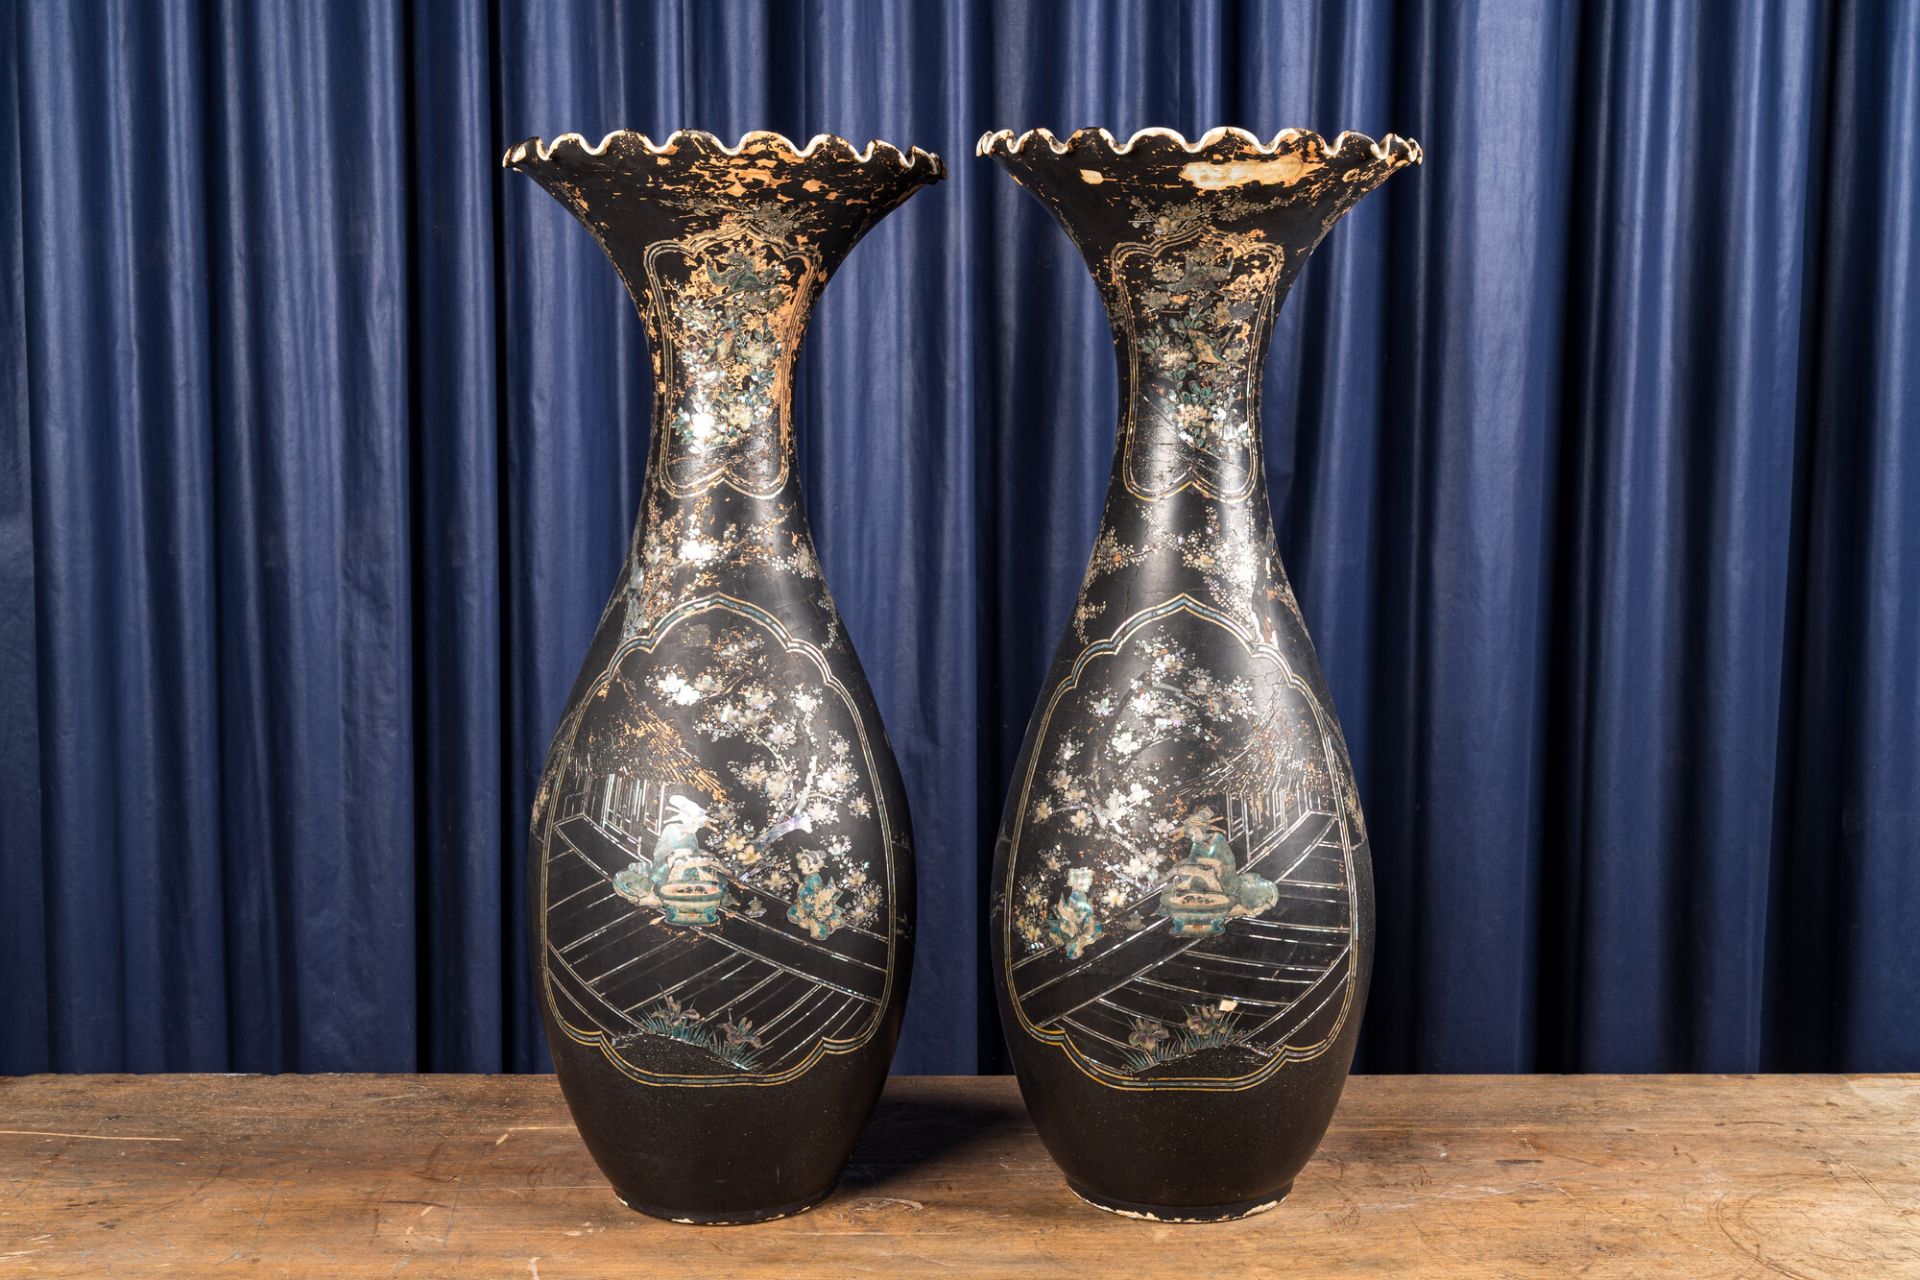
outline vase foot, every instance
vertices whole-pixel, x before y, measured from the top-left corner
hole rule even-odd
[[[738,1212],[708,1213],[694,1213],[649,1205],[616,1190],[616,1196],[626,1207],[649,1216],[684,1225],[717,1226],[752,1225],[794,1216],[813,1208],[827,1198],[835,1188],[837,1182],[815,1195],[782,1205]]]
[[[1096,1207],[1122,1216],[1161,1223],[1207,1223],[1233,1221],[1257,1215],[1275,1207],[1290,1193],[1293,1183],[1289,1182],[1272,1194],[1240,1203],[1206,1206],[1175,1206],[1144,1204],[1111,1198],[1079,1186],[1069,1181],[1068,1186],[1075,1196]]]

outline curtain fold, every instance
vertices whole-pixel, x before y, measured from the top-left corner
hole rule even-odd
[[[498,159],[519,138],[622,127],[878,137],[942,153],[952,176],[887,218],[847,261],[818,307],[799,369],[796,436],[823,562],[907,776],[920,863],[919,948],[899,1069],[968,1073],[1002,1066],[983,935],[991,842],[1020,737],[1085,567],[1114,441],[1113,349],[1091,278],[1048,216],[971,148],[989,127],[1303,126],[1416,136],[1429,156],[1334,229],[1281,313],[1264,398],[1275,523],[1356,759],[1379,878],[1379,955],[1360,1062],[1367,1070],[1920,1070],[1920,206],[1920,4],[1773,0],[1728,21],[1649,1],[1160,5],[1144,0],[447,4],[24,3],[1,21],[3,278],[0,465],[0,1070],[539,1070],[546,1065],[525,959],[525,822],[547,741],[627,545],[643,479],[651,380],[640,322],[590,237]]]

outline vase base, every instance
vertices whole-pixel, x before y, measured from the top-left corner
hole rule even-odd
[[[782,1205],[759,1209],[718,1213],[693,1213],[645,1204],[616,1190],[616,1196],[626,1207],[649,1216],[684,1225],[719,1226],[752,1225],[794,1216],[813,1208],[827,1198],[835,1188],[837,1182],[816,1195]]]
[[[1289,1182],[1274,1193],[1257,1199],[1238,1203],[1208,1206],[1156,1205],[1119,1200],[1090,1191],[1069,1181],[1068,1186],[1074,1195],[1097,1208],[1122,1216],[1148,1221],[1174,1224],[1226,1222],[1252,1217],[1275,1207],[1290,1193],[1293,1183]]]

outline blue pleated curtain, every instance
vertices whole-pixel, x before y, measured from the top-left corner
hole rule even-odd
[[[0,309],[0,1070],[525,1070],[545,1065],[523,952],[525,820],[538,763],[624,549],[642,478],[650,378],[639,322],[589,237],[497,159],[511,140],[571,130],[831,131],[935,148],[953,174],[880,225],[827,291],[802,360],[798,433],[823,559],[907,774],[921,862],[921,940],[899,1068],[962,1073],[1001,1065],[982,936],[989,848],[1014,752],[1089,552],[1113,437],[1114,363],[1091,280],[1045,213],[970,149],[988,127],[1305,126],[1414,135],[1430,158],[1361,205],[1316,255],[1283,314],[1267,389],[1266,446],[1281,540],[1357,758],[1380,884],[1378,961],[1361,1060],[1371,1070],[1920,1068],[1920,7],[1911,0],[1700,6],[1633,0],[1274,4],[946,0],[915,3],[21,3],[0,25],[0,220],[7,228]]]

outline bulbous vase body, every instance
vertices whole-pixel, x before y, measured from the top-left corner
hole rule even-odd
[[[774,134],[751,134],[731,151],[706,134],[677,133],[661,145],[623,132],[592,148],[576,136],[518,144],[506,158],[567,206],[606,251],[640,309],[650,344],[656,396],[646,489],[631,549],[564,712],[537,793],[530,846],[530,918],[535,988],[560,1083],[585,1142],[625,1203],[658,1216],[693,1222],[751,1222],[803,1209],[831,1190],[877,1100],[897,1041],[911,959],[914,879],[905,795],[866,682],[822,577],[796,479],[790,425],[794,363],[808,314],[832,269],[879,218],[941,172],[937,158],[873,143],[863,156],[839,139],[818,138],[803,151]]]
[[[1063,143],[1046,134],[989,134],[980,145],[1056,215],[1092,269],[1112,323],[1121,376],[1121,418],[1108,497],[1087,575],[1017,763],[996,849],[990,931],[1000,1008],[1014,1064],[1040,1134],[1077,1194],[1105,1208],[1172,1221],[1240,1217],[1277,1203],[1324,1135],[1350,1066],[1370,975],[1373,899],[1366,830],[1343,737],[1308,633],[1279,559],[1263,473],[1258,407],[1264,357],[1276,310],[1308,254],[1354,201],[1420,153],[1411,143],[1289,133],[1266,145],[1239,131],[1216,130],[1194,144],[1157,129],[1120,146],[1102,131],[1082,130]]]

